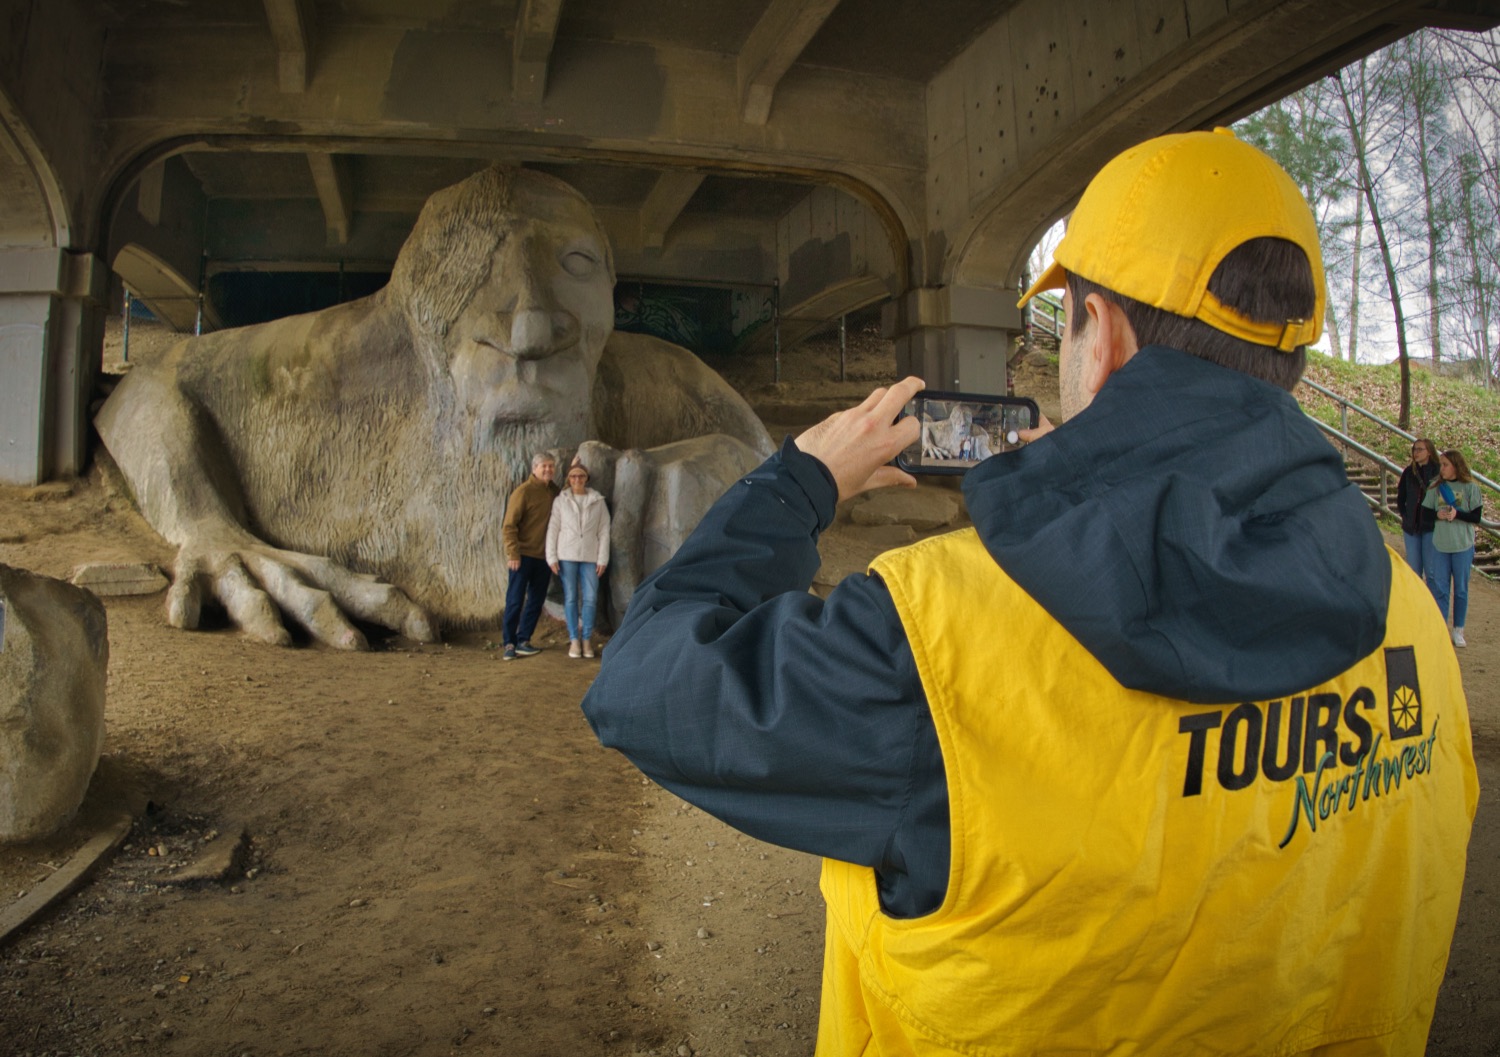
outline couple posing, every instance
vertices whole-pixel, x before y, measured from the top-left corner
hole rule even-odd
[[[560,493],[554,481],[557,462],[548,454],[533,456],[531,476],[513,491],[508,501],[503,530],[509,575],[503,623],[504,660],[533,656],[541,651],[531,641],[553,572],[563,581],[570,658],[594,658],[592,639],[597,605],[598,582],[607,568],[609,557],[610,515],[603,495],[588,486],[589,470],[575,457],[566,474],[567,489]]]

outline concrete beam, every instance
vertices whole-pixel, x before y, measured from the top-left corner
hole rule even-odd
[[[199,324],[199,295],[195,284],[148,248],[136,243],[129,243],[118,252],[112,264],[112,269],[134,296],[145,304],[156,317],[180,333],[192,333]],[[208,305],[202,322],[204,331],[219,329],[220,321]]]
[[[705,178],[702,173],[667,171],[661,174],[642,207],[640,218],[641,244],[645,250],[661,251],[667,233]]]
[[[278,55],[278,86],[283,93],[302,93],[307,89],[311,64],[311,20],[300,0],[264,0],[267,17]]]
[[[352,197],[348,161],[341,156],[325,152],[309,152],[307,156],[312,175],[324,213],[328,246],[342,246],[348,244],[352,218]]]
[[[743,121],[753,125],[765,125],[768,121],[776,86],[835,8],[839,0],[773,0],[752,30],[737,60]]]
[[[922,377],[931,388],[984,393],[1005,393],[1007,365],[1022,329],[1022,315],[1015,305],[1016,296],[1011,290],[950,285],[938,288],[916,288],[886,305],[882,313],[882,332],[895,343],[898,376],[912,374]]]
[[[563,0],[521,0],[518,8],[516,28],[513,41],[512,88],[515,101],[539,106],[545,94],[548,68]]]
[[[0,483],[30,485],[57,476],[73,476],[80,472],[87,458],[87,410],[102,340],[105,276],[101,261],[90,254],[40,247],[0,250],[0,436]]]

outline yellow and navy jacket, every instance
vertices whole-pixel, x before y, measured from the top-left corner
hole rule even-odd
[[[948,890],[941,908],[918,919],[895,919],[881,912],[871,869],[825,859],[822,886],[829,907],[819,1052],[898,1054],[1304,1053],[1335,1044],[1357,1044],[1361,1053],[1421,1054],[1457,916],[1469,829],[1478,795],[1467,714],[1454,651],[1421,583],[1395,554],[1386,640],[1344,673],[1293,696],[1207,707],[1123,687],[993,561],[971,529],[884,555],[875,565],[907,627],[946,761],[953,854]],[[999,665],[966,647],[974,611],[1012,615],[1011,659]]]
[[[1115,374],[1086,411],[1036,444],[986,461],[964,481],[974,531],[882,558],[871,575],[846,578],[825,600],[808,593],[836,494],[825,468],[790,445],[728,492],[682,549],[638,590],[583,707],[599,736],[671,790],[757,837],[823,855],[830,915],[821,1052],[1292,1053],[1364,1028],[1398,1040],[1374,1053],[1420,1049],[1451,931],[1474,792],[1462,693],[1433,608],[1393,564],[1339,460],[1284,392],[1169,349],[1146,348]],[[1306,990],[1248,1039],[1225,1042],[1249,1023],[1244,994],[1297,986]],[[1379,882],[1357,866],[1366,851],[1386,866],[1404,839],[1442,864]],[[1353,951],[1378,963],[1368,1002],[1344,959]],[[1258,953],[1236,941],[1235,929],[1276,940]],[[1420,738],[1409,697],[1420,697]]]

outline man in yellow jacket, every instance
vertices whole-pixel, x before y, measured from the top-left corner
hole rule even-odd
[[[810,430],[727,493],[680,552],[638,590],[584,707],[599,736],[667,787],[753,835],[823,855],[828,908],[819,1054],[1320,1054],[1422,1054],[1454,928],[1477,789],[1467,710],[1453,648],[1421,584],[1382,543],[1363,499],[1289,394],[1321,329],[1326,292],[1314,222],[1294,183],[1269,158],[1222,131],[1160,137],[1122,153],[1091,182],[1038,289],[1062,288],[1069,323],[1059,355],[1064,425],[1034,430],[1025,449],[987,459],[963,483],[973,528],[885,554],[822,601],[806,593],[836,499],[909,479],[885,462],[916,439],[915,419],[894,420],[922,382],[910,378]]]

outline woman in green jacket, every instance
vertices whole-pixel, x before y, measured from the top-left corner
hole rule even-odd
[[[1466,646],[1464,631],[1468,598],[1468,584],[1475,552],[1475,526],[1482,516],[1482,496],[1461,452],[1451,449],[1440,455],[1440,473],[1424,495],[1423,506],[1436,512],[1430,556],[1434,560],[1425,568],[1425,578],[1445,618],[1448,614],[1449,583],[1451,579],[1453,597],[1452,620],[1452,639],[1455,646]]]

